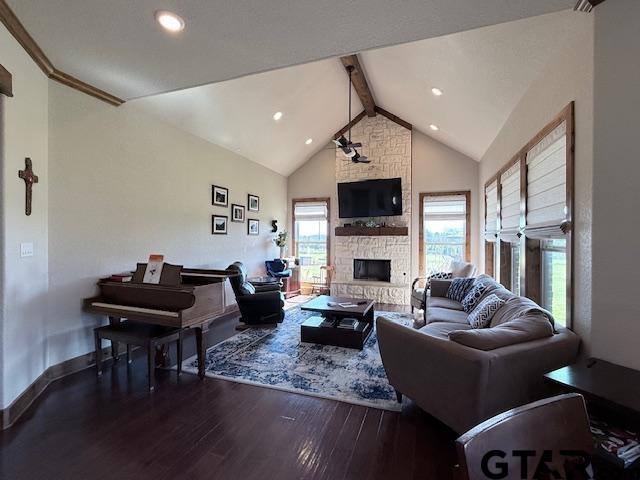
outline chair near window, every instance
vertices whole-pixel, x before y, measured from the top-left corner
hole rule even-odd
[[[311,294],[319,294],[321,295],[326,294],[326,295],[330,294],[330,287],[335,267],[326,265],[320,267],[320,275],[314,276],[312,280],[312,289]]]
[[[441,271],[432,273],[425,277],[419,277],[415,278],[412,284],[411,301],[411,310],[413,314],[414,309],[420,309],[424,310],[426,305],[426,298],[430,285],[430,280],[435,279],[466,278],[477,276],[477,269],[472,263],[455,261],[451,263],[449,271]],[[420,282],[424,282],[422,288]]]

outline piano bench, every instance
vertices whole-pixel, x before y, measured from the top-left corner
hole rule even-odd
[[[102,340],[110,340],[114,346],[119,342],[126,343],[127,364],[131,362],[131,346],[140,346],[147,350],[148,373],[149,391],[153,391],[155,386],[155,353],[156,347],[175,341],[177,349],[177,372],[179,376],[182,371],[182,342],[184,329],[140,323],[128,320],[120,323],[94,328],[97,376],[102,376]],[[117,347],[116,345],[115,352],[114,361],[118,360]]]

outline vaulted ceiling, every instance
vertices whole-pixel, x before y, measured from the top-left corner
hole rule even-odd
[[[407,44],[364,52],[360,58],[377,105],[413,124],[415,128],[477,160],[481,158],[531,83],[541,71],[555,47],[573,34],[576,15],[585,15],[571,11],[564,11]],[[327,144],[335,132],[347,122],[348,78],[341,60],[335,58],[180,91],[130,101],[120,108],[140,108],[186,131],[237,152],[284,175],[289,175]],[[354,93],[353,107],[354,115],[362,110],[362,105]],[[430,92],[433,85],[443,90],[443,96],[436,97]],[[271,116],[277,111],[283,112],[283,118],[276,123]],[[435,133],[428,128],[430,124],[437,124],[441,129]],[[314,139],[311,145],[304,144],[308,138]]]
[[[138,97],[231,79],[250,74],[389,45],[394,45],[570,8],[576,0],[321,0],[226,0],[6,0],[17,16],[57,68],[125,100]],[[179,35],[168,35],[155,23],[154,12],[164,8],[180,15],[186,20],[186,29]]]

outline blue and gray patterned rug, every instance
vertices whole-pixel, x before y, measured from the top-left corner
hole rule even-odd
[[[394,390],[389,384],[381,360],[375,330],[370,336],[363,351],[338,347],[304,343],[300,343],[300,325],[314,313],[302,311],[298,306],[287,311],[284,321],[276,328],[254,328],[246,330],[208,349],[206,363],[206,376],[298,393],[394,411],[401,411],[401,405],[397,403]],[[377,311],[375,316],[382,315],[401,324],[412,325],[412,317],[407,314]],[[193,357],[182,363],[185,372],[197,373],[197,360]]]

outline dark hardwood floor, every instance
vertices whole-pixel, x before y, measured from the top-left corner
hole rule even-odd
[[[144,479],[166,480],[174,479],[450,479],[455,461],[454,433],[406,400],[402,414],[209,378],[200,381],[195,375],[184,374],[178,379],[173,371],[157,370],[156,392],[148,394],[144,352],[134,352],[134,363],[128,366],[124,360],[106,363],[104,377],[97,379],[93,368],[69,376],[53,383],[13,428],[0,433],[0,478],[9,480]],[[234,333],[234,319],[211,328],[208,341],[212,344]],[[193,340],[186,339],[185,357],[194,353]],[[391,310],[391,306],[383,305],[377,308]]]

